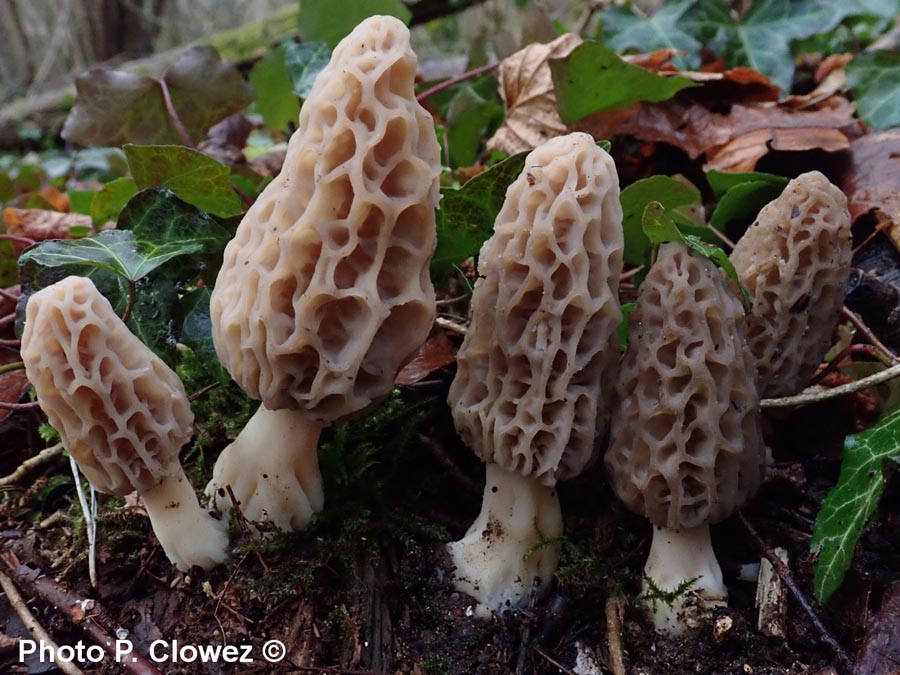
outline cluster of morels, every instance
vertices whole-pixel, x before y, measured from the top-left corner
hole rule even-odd
[[[621,357],[616,330],[623,319],[617,296],[624,249],[618,179],[612,158],[584,133],[552,138],[527,156],[523,173],[509,188],[492,236],[481,249],[470,323],[448,398],[461,437],[487,465],[483,510],[462,540],[449,544],[457,588],[476,599],[481,616],[525,604],[536,588],[546,589],[557,565],[562,519],[555,483],[578,475],[603,453],[611,486],[627,507],[656,526],[644,577],[648,607],[657,629],[676,634],[695,625],[728,597],[710,541],[708,526],[727,518],[751,498],[765,475],[766,451],[760,424],[759,397],[792,394],[804,387],[830,344],[849,274],[850,223],[845,196],[816,171],[800,176],[759,214],[730,257],[753,302],[746,314],[734,286],[716,266],[678,241],[660,245],[631,314],[627,349]],[[214,343],[225,368],[261,406],[233,444],[222,452],[207,490],[222,513],[237,504],[246,518],[285,530],[302,530],[325,500],[315,449],[322,427],[366,409],[391,391],[396,374],[427,338],[435,316],[435,295],[427,270],[434,246],[440,153],[431,117],[414,98],[415,60],[406,26],[390,17],[369,17],[338,45],[307,98],[282,171],[248,211],[228,248],[211,300]],[[179,448],[191,438],[192,413],[178,377],[132,334],[88,279],[71,277],[34,294],[28,301],[21,353],[39,401],[69,451],[98,490],[114,494],[139,491],[162,547],[178,569],[211,568],[228,557],[225,524],[202,509],[178,462]],[[672,601],[659,601],[659,592],[686,589]]]

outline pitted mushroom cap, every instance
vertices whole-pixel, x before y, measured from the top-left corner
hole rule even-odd
[[[479,274],[472,300],[472,322],[458,355],[458,370],[448,397],[456,427],[467,444],[483,459],[548,485],[576,475],[595,457],[598,437],[603,434],[615,375],[610,372],[618,358],[616,329],[622,318],[617,296],[623,251],[622,213],[619,201],[618,177],[613,161],[587,134],[577,133],[552,139],[529,154],[523,172],[509,188],[491,238],[484,244],[479,257]]]
[[[290,140],[283,170],[250,208],[229,245],[211,299],[213,335],[219,357],[240,386],[271,409],[303,409],[320,422],[329,422],[363,408],[391,390],[397,372],[424,341],[435,319],[434,292],[428,268],[435,244],[435,208],[438,200],[439,148],[430,114],[416,102],[413,88],[416,66],[406,26],[394,17],[376,16],[365,20],[335,48],[330,63],[322,70],[300,112],[299,127]]]
[[[179,377],[128,329],[90,279],[72,276],[32,294],[27,303],[21,353],[29,380],[35,388],[39,404],[88,479],[98,490],[122,496],[136,490],[141,493],[157,485],[179,466],[177,453],[192,435],[193,415]]]
[[[763,208],[755,221],[739,241],[730,257],[753,302],[748,318],[748,339],[758,363],[759,390],[762,397],[774,397],[794,394],[806,386],[831,345],[835,328],[839,320],[851,268],[852,245],[850,216],[845,195],[820,172],[812,170],[791,181],[780,196]]]
[[[642,284],[630,321],[629,342],[616,385],[618,404],[613,416],[610,445],[605,459],[612,487],[629,509],[650,519],[652,523],[672,529],[695,527],[724,520],[752,496],[762,481],[764,462],[754,364],[745,336],[743,305],[727,287],[722,273],[708,260],[674,242],[661,245],[657,259]]]

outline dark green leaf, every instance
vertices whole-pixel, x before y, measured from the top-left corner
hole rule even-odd
[[[95,228],[100,229],[109,221],[115,222],[124,206],[138,191],[135,181],[131,178],[118,178],[106,184],[96,193],[92,202],[90,215]]]
[[[884,487],[883,465],[887,461],[900,462],[900,408],[896,408],[877,424],[861,433],[849,436],[845,440],[842,466],[837,483],[824,500],[817,518],[809,548],[818,556],[814,572],[814,592],[819,602],[825,602],[839,586],[851,564],[855,546],[866,524],[876,508]]]
[[[643,53],[659,49],[674,49],[679,53],[673,60],[674,65],[681,70],[696,69],[700,64],[700,56],[701,44],[690,34],[681,28],[681,19],[685,12],[695,4],[696,0],[672,0],[662,3],[649,17],[640,13],[629,7],[613,6],[603,12],[602,17],[605,41],[608,46],[619,53],[629,49],[635,49]]]
[[[404,3],[399,0],[344,0],[337,6],[333,0],[303,0],[300,5],[299,22],[300,35],[305,42],[324,42],[331,50],[364,19],[373,15],[392,15],[408,24],[412,15]]]
[[[284,130],[292,123],[296,124],[299,115],[300,103],[293,91],[285,61],[286,47],[282,44],[269,50],[266,55],[253,66],[248,79],[258,94],[256,105],[259,112],[262,116],[267,129],[274,131]]]
[[[230,375],[221,365],[213,343],[209,305],[211,292],[209,288],[199,288],[186,293],[182,300],[184,315],[180,336],[180,341],[191,349],[197,356],[201,364],[220,382],[226,382],[230,379]]]
[[[507,187],[521,174],[527,152],[522,152],[508,158],[470,180],[460,188],[442,188],[442,198],[436,213],[437,223],[437,247],[432,262],[432,270],[438,277],[446,274],[452,267],[477,254],[482,244],[492,234],[494,222],[503,204]]]
[[[859,115],[873,129],[884,129],[900,126],[900,53],[887,51],[857,53],[846,68],[849,83],[854,95]]]
[[[647,205],[653,202],[658,202],[666,209],[673,209],[702,202],[700,192],[694,186],[667,176],[658,175],[637,181],[624,189],[620,198],[623,210],[623,228],[625,240],[624,259],[627,264],[639,265],[647,262],[651,243],[644,232],[642,223]]]
[[[85,215],[90,215],[92,203],[97,193],[95,190],[75,190],[73,189],[68,191],[67,195],[69,199],[69,212]]]
[[[179,145],[129,145],[124,146],[134,179],[139,189],[162,187],[169,188],[183,200],[217,216],[228,217],[242,213],[245,205],[231,186],[229,168],[204,153]]]
[[[731,280],[739,290],[745,309],[749,307],[751,303],[749,294],[741,282],[735,269],[725,252],[717,246],[703,242],[696,236],[683,233],[661,205],[657,202],[651,202],[645,209],[642,223],[644,232],[653,245],[674,241],[680,241],[696,252],[707,258],[720,268]]]
[[[714,170],[710,170],[706,175],[707,180],[714,193],[715,197],[719,199],[732,188],[741,184],[749,182],[763,182],[771,185],[781,190],[787,185],[788,179],[782,176],[761,172],[753,172],[731,173]]]
[[[735,185],[725,193],[720,200],[710,218],[710,226],[724,232],[728,230],[730,224],[736,221],[742,221],[747,224],[753,221],[760,210],[782,192],[782,187],[763,181],[749,181]]]
[[[294,94],[301,99],[307,98],[317,75],[329,62],[331,55],[328,45],[323,42],[311,42],[297,43],[291,42],[286,46],[285,63]]]
[[[96,68],[76,78],[77,99],[63,127],[62,135],[66,140],[83,145],[122,145],[130,142],[148,144],[170,144],[183,142],[166,109],[160,82],[152,77],[128,72]],[[234,67],[220,60],[215,49],[206,45],[187,49],[162,77],[169,91],[174,109],[188,134],[194,142],[201,140],[212,125],[245,107],[254,97],[253,91]]]
[[[628,338],[630,319],[632,311],[634,307],[634,303],[626,303],[621,305],[622,320],[617,327],[617,336],[620,347],[626,347],[628,343]]]
[[[0,287],[4,288],[8,288],[18,283],[18,274],[17,263],[12,244],[9,240],[0,240]]]
[[[471,85],[459,86],[449,105],[446,118],[447,127],[450,167],[472,166],[476,161],[483,141],[489,134],[492,123],[501,121],[504,113],[504,107],[498,99],[482,97]]]
[[[567,124],[571,124],[592,113],[601,111],[627,107],[639,101],[664,101],[686,87],[698,86],[684,76],[662,76],[626,62],[613,51],[600,43],[587,41],[578,46],[566,58],[549,60],[561,120]]]

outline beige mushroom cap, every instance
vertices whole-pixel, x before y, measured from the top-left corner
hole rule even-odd
[[[752,306],[748,318],[748,339],[758,363],[759,391],[764,398],[794,394],[806,386],[831,344],[835,328],[839,320],[851,268],[852,248],[851,223],[846,196],[820,172],[813,171],[801,175],[790,182],[780,196],[763,208],[754,222],[739,241],[730,257],[752,299]]]
[[[465,442],[483,459],[547,485],[577,475],[596,455],[597,437],[603,433],[614,379],[609,372],[618,358],[616,329],[622,318],[616,291],[622,266],[623,237],[617,173],[612,159],[587,134],[577,133],[552,139],[528,155],[522,175],[509,187],[503,207],[496,220],[493,236],[484,244],[479,257],[479,274],[472,301],[472,322],[458,355],[458,371],[448,395],[455,423]]]
[[[435,209],[439,196],[440,152],[431,115],[416,102],[413,86],[417,66],[406,26],[394,17],[377,16],[366,19],[334,49],[330,63],[318,76],[301,112],[298,129],[291,138],[283,170],[249,210],[227,248],[211,301],[213,336],[218,354],[236,381],[269,409],[300,408],[323,424],[359,410],[390,391],[397,372],[425,340],[434,320],[434,292],[428,268],[435,244]]]
[[[762,480],[765,454],[760,429],[759,401],[755,381],[755,364],[745,339],[743,306],[727,287],[725,277],[709,260],[689,251],[682,243],[662,244],[657,259],[642,284],[630,321],[629,342],[615,389],[620,401],[613,416],[610,445],[605,459],[612,487],[629,509],[668,529],[691,528],[725,519],[753,495]]]
[[[119,495],[150,490],[180,468],[177,454],[192,435],[193,416],[181,382],[175,373],[128,329],[90,279],[72,276],[35,293],[28,299],[21,351],[27,375],[52,426],[59,431],[64,445],[96,488],[104,492]]]

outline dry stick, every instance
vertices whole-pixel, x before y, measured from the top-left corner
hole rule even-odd
[[[883,353],[893,363],[900,362],[900,358],[889,348],[881,342],[881,341],[857,314],[845,306],[842,309],[842,313],[867,340],[871,344]]]
[[[215,389],[219,387],[221,383],[219,382],[215,382],[188,396],[188,401],[192,402],[203,396],[210,391]]]
[[[226,485],[225,488],[230,500],[240,529],[253,541],[257,541],[257,537],[254,533],[255,531],[243,513],[240,507],[240,503],[235,496],[231,485]],[[268,574],[270,570],[264,559],[259,551],[254,549],[257,558],[265,572]]]
[[[575,675],[574,671],[567,668],[554,659],[545,652],[538,646],[534,646],[534,651],[556,668],[558,669],[566,675]]]
[[[39,403],[35,401],[27,403],[9,403],[0,401],[0,409],[4,409],[14,411],[24,411],[33,410],[39,408]]]
[[[39,596],[46,602],[63,613],[71,622],[85,632],[95,643],[99,645],[112,657],[116,657],[115,646],[118,635],[127,635],[128,631],[117,624],[97,600],[82,598],[65,589],[54,580],[38,570],[18,563],[14,556],[7,552],[0,556],[9,569],[10,575],[18,585],[31,594]],[[118,664],[130,675],[163,675],[157,668],[138,652],[133,651]]]
[[[900,362],[896,365],[874,374],[849,383],[828,389],[818,388],[811,388],[797,395],[779,398],[763,399],[759,402],[762,409],[794,407],[829,400],[874,386],[900,376]]]
[[[13,347],[17,348],[21,346],[21,340],[17,339],[0,339],[0,346],[9,347]]]
[[[62,455],[64,451],[62,443],[58,443],[42,450],[38,454],[25,460],[11,473],[6,476],[0,478],[0,487],[5,487],[14,484],[20,480],[29,472],[33,469],[46,463]]]
[[[435,322],[438,326],[465,336],[467,332],[467,327],[444,317],[436,317]]]
[[[0,584],[6,596],[8,601],[32,636],[51,648],[54,655],[58,653],[58,646],[48,633],[39,623],[29,609],[11,579],[0,570]],[[66,675],[84,675],[83,671],[69,661],[54,661],[58,669]]]
[[[739,511],[737,517],[763,554],[769,561],[778,575],[808,616],[822,639],[830,648],[848,673],[852,668],[852,661],[841,645],[822,622],[801,590],[787,565],[781,560],[761,537],[745,517],[743,513]]]
[[[423,92],[416,97],[417,102],[421,103],[431,96],[457,84],[494,70],[498,68],[501,63],[497,62],[482,66],[466,72],[456,77],[446,80]]]
[[[624,659],[624,651],[621,638],[622,630],[621,622],[619,614],[621,607],[621,601],[611,593],[607,598],[605,605],[605,612],[607,624],[607,636],[610,659],[610,665],[614,675],[627,675]]]

